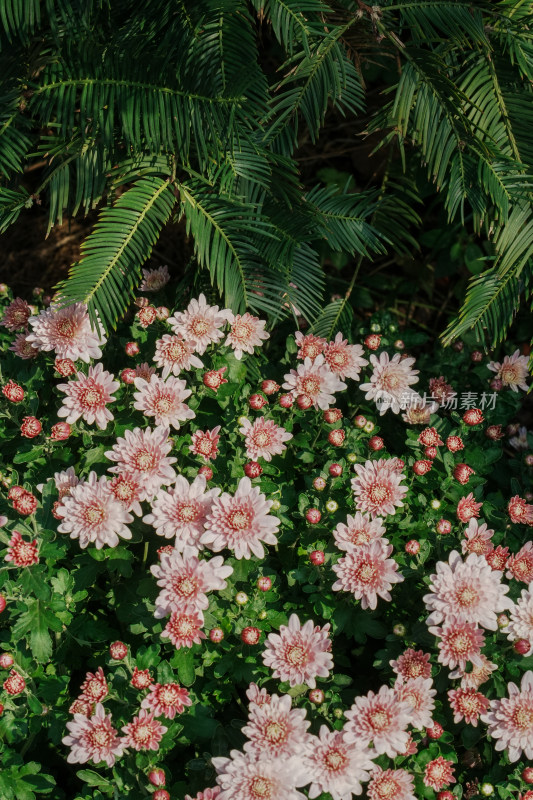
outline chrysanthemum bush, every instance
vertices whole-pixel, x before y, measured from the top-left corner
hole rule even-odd
[[[533,569],[532,438],[515,420],[527,383],[527,359],[515,346],[489,357],[461,342],[444,352],[417,332],[401,331],[383,315],[325,340],[286,321],[273,328],[250,314],[236,315],[202,295],[171,309],[165,269],[145,274],[144,292],[125,324],[106,342],[104,331],[91,328],[85,307],[30,306],[3,287],[1,340],[0,719],[1,754],[0,795],[4,799],[142,797],[208,800],[347,800],[361,794],[373,800],[494,796],[533,798]]]

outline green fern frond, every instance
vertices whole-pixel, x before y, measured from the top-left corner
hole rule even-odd
[[[331,340],[339,330],[346,336],[350,334],[353,317],[353,308],[346,298],[342,298],[333,301],[326,306],[312,326],[311,330],[316,335]]]
[[[82,245],[81,260],[71,268],[68,279],[58,286],[61,303],[80,302],[87,304],[90,316],[95,325],[98,314],[106,330],[114,327],[129,305],[134,288],[139,279],[142,267],[170,216],[176,201],[175,195],[167,181],[152,176],[141,179],[115,201],[114,206],[104,209],[93,231]]]

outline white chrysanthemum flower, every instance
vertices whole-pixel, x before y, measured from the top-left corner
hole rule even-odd
[[[153,526],[157,534],[166,538],[175,537],[175,549],[181,553],[186,546],[192,546],[199,550],[203,550],[204,546],[200,540],[205,531],[205,523],[215,497],[222,491],[217,487],[207,490],[205,477],[199,474],[190,485],[184,476],[178,475],[174,486],[166,491],[161,490],[156,497],[152,504],[151,513],[144,517],[143,521]]]
[[[208,305],[204,294],[200,294],[199,298],[191,300],[186,310],[182,312],[176,312],[173,316],[169,317],[168,322],[174,333],[193,343],[195,351],[200,355],[204,353],[209,344],[219,342],[224,336],[222,329],[233,316],[232,312],[227,309],[219,310],[219,306],[212,306]]]
[[[410,386],[418,381],[418,370],[413,370],[412,366],[415,362],[414,358],[406,358],[402,359],[400,354],[396,353],[392,358],[384,351],[379,357],[372,354],[369,358],[374,369],[369,383],[360,385],[360,389],[366,392],[365,399],[375,401],[380,409],[380,414],[384,414],[390,406],[393,413],[399,413],[401,409],[406,407],[407,403],[405,398],[410,392]]]
[[[115,418],[107,407],[108,403],[115,402],[116,398],[112,396],[120,387],[120,383],[114,379],[114,375],[103,369],[102,363],[98,363],[93,367],[89,367],[87,376],[81,372],[77,373],[75,379],[63,384],[59,384],[57,388],[66,395],[62,405],[58,412],[58,416],[64,418],[67,423],[74,424],[81,416],[88,425],[96,422],[98,429],[105,430],[109,422]]]
[[[134,383],[137,390],[134,395],[134,408],[143,412],[146,416],[153,417],[157,426],[171,426],[176,429],[180,429],[180,423],[195,417],[195,414],[184,401],[191,396],[192,391],[186,388],[186,382],[170,375],[165,381],[156,375],[152,375],[148,381],[140,377],[134,378]]]
[[[104,545],[117,546],[120,538],[131,539],[132,534],[127,526],[134,519],[112,493],[105,477],[98,478],[95,472],[91,472],[87,481],[79,483],[71,488],[70,494],[63,497],[56,512],[63,519],[58,527],[58,532],[69,534],[72,539],[78,538],[82,549],[86,548],[90,543],[94,543],[97,549],[101,549]]]
[[[309,397],[315,407],[324,410],[336,401],[334,393],[346,389],[346,385],[327,366],[323,355],[318,355],[315,359],[305,358],[303,364],[298,365],[297,370],[292,370],[284,376],[285,380],[283,387],[295,397],[301,395]]]
[[[48,352],[53,350],[60,359],[82,360],[87,363],[92,359],[100,359],[102,355],[101,347],[106,341],[103,328],[99,322],[99,331],[93,330],[87,310],[87,306],[82,303],[76,303],[71,305],[58,308],[56,304],[52,304],[46,309],[42,310],[38,316],[29,317],[28,322],[33,331],[26,337],[36,349]]]

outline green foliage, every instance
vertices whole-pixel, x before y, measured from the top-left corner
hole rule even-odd
[[[472,328],[487,345],[501,341],[523,298],[531,297],[533,218],[531,213],[533,36],[531,9],[520,0],[423,0],[382,0],[377,6],[348,0],[188,0],[175,4],[165,0],[106,2],[71,0],[0,0],[0,233],[20,220],[35,202],[46,204],[50,229],[70,217],[102,207],[99,221],[82,248],[82,257],[60,289],[65,299],[88,301],[93,320],[97,311],[107,329],[118,321],[165,222],[183,218],[196,261],[235,312],[250,308],[276,319],[295,307],[322,330],[324,246],[353,260],[353,274],[364,276],[370,261],[392,252],[401,257],[415,248],[419,232],[418,196],[432,192],[452,221],[461,220],[488,249],[484,273],[472,276],[461,311],[444,334],[446,343]],[[335,137],[336,122],[345,117],[352,142],[371,131],[387,164],[373,175],[370,187],[326,187],[300,175],[302,146],[315,145],[331,118],[326,137]],[[354,296],[349,289],[346,298],[323,312],[347,314]],[[38,167],[39,186],[29,191],[26,173]],[[415,170],[422,161],[429,185]]]

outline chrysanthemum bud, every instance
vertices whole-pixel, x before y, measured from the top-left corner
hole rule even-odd
[[[323,477],[319,476],[313,479],[313,486],[316,491],[323,491],[326,487],[327,483],[326,481]]]
[[[344,443],[345,437],[345,432],[342,428],[331,430],[328,434],[328,442],[334,446],[340,446]]]
[[[5,597],[2,595],[0,595],[0,613],[4,611],[7,605],[7,603]]]
[[[383,439],[379,436],[375,435],[370,438],[368,442],[369,448],[373,451],[378,451],[383,448],[385,444]]]
[[[470,360],[474,363],[481,363],[483,359],[483,353],[478,350],[474,350],[470,355]]]
[[[280,405],[284,408],[291,408],[294,403],[294,399],[292,395],[290,394],[284,394],[280,396],[279,401]]]
[[[170,796],[169,792],[165,789],[157,789],[151,796],[151,800],[170,800]]]
[[[9,401],[13,403],[17,403],[21,402],[24,398],[25,394],[23,388],[10,379],[8,383],[2,388],[2,393]]]
[[[406,634],[406,627],[402,623],[398,623],[394,625],[393,630],[393,634],[399,637],[404,637]]]
[[[435,721],[434,722],[433,726],[426,728],[426,734],[428,738],[436,740],[440,738],[444,732],[444,730],[441,724]]]
[[[513,644],[513,648],[516,653],[522,655],[526,655],[530,652],[531,648],[531,643],[527,640],[523,638],[516,640]]]
[[[120,374],[121,379],[124,383],[129,385],[133,384],[136,377],[136,373],[135,369],[131,368],[125,368]]]
[[[533,784],[533,767],[525,767],[521,774],[522,779],[524,782],[529,784]]]
[[[420,550],[420,543],[416,540],[409,540],[405,545],[405,550],[408,554],[413,555],[417,555]]]
[[[352,452],[353,453],[348,453],[346,456],[347,460],[351,463],[353,463],[357,462],[357,454]]]
[[[332,408],[324,410],[323,415],[324,420],[329,424],[333,424],[336,422],[341,420],[343,415],[341,410],[336,408]]]
[[[125,351],[126,355],[130,356],[134,356],[139,354],[140,350],[139,345],[134,341],[130,342],[128,342],[125,346]]]
[[[446,535],[450,533],[452,529],[451,521],[444,519],[440,519],[437,523],[436,528],[437,532],[441,535]]]
[[[425,475],[431,470],[432,466],[432,462],[426,459],[424,460],[420,460],[416,461],[413,465],[413,470],[417,476],[421,476]]]
[[[325,555],[323,551],[319,550],[314,550],[309,554],[309,559],[313,565],[318,566],[322,565],[325,560]]]
[[[268,400],[261,395],[256,393],[256,394],[251,395],[249,399],[249,403],[250,407],[254,410],[259,410],[268,404]]]
[[[163,769],[157,768],[159,769],[154,769],[150,771],[148,775],[148,779],[151,784],[155,786],[164,786],[166,782],[166,778],[165,773]]]
[[[262,474],[263,470],[262,466],[256,461],[249,461],[244,466],[244,471],[246,476],[252,479],[259,477]]]
[[[269,591],[272,585],[272,579],[268,576],[260,576],[257,580],[257,587],[260,591],[265,592]]]
[[[357,415],[355,418],[354,423],[356,427],[363,429],[367,422],[367,418],[362,415]]]
[[[211,389],[217,391],[219,387],[223,384],[229,382],[222,376],[227,369],[227,367],[223,367],[217,370],[211,370],[203,374],[203,383],[206,387]]]
[[[310,408],[313,404],[312,398],[305,394],[301,394],[296,397],[296,402],[298,406],[301,410],[306,410]]]
[[[66,422],[58,422],[52,426],[51,431],[50,437],[52,440],[61,441],[68,439],[71,433],[71,426]]]
[[[337,463],[332,463],[329,468],[329,472],[332,477],[339,477],[342,475],[343,469],[342,465]]]
[[[55,370],[63,377],[68,377],[76,373],[76,368],[75,364],[72,360],[67,358],[63,359],[56,358],[55,363]]]
[[[208,465],[204,465],[199,468],[198,473],[199,475],[203,475],[207,481],[211,480],[213,477],[213,470]]]
[[[373,351],[377,350],[380,346],[381,340],[381,335],[375,334],[371,334],[366,336],[364,340],[364,344],[368,349]]]
[[[245,592],[241,591],[236,594],[235,598],[235,602],[239,605],[245,605],[248,601],[248,596]]]
[[[464,449],[464,445],[461,437],[453,435],[455,436],[449,436],[446,440],[446,445],[448,450],[453,453]]]
[[[324,692],[320,689],[313,689],[309,691],[308,697],[311,703],[315,705],[321,705],[324,701],[325,697]]]
[[[508,626],[510,621],[509,617],[505,614],[502,613],[497,616],[497,623],[499,628],[502,629]]]
[[[22,437],[29,438],[34,438],[40,434],[42,430],[42,424],[36,417],[32,416],[28,416],[23,418],[22,424],[20,429]]]
[[[279,500],[272,500],[271,511],[277,511],[281,508],[281,504]]]
[[[494,793],[494,787],[491,783],[485,782],[484,781],[479,788],[480,794],[485,797],[489,797],[493,795]]]
[[[429,446],[424,449],[424,455],[429,459],[434,460],[436,457],[438,453],[437,447],[433,446]]]
[[[491,389],[492,390],[498,392],[499,390],[500,392],[503,387],[503,383],[501,379],[497,378],[493,378],[490,382],[489,385]]]
[[[254,645],[258,644],[261,635],[261,631],[256,627],[250,626],[243,629],[241,633],[241,639],[245,644],[250,645]]]
[[[224,633],[222,629],[217,627],[210,630],[209,637],[213,643],[217,643],[221,642],[224,638]]]
[[[441,506],[441,501],[440,501],[437,499],[433,499],[430,504],[431,508],[435,510],[438,510]]]
[[[372,421],[368,420],[367,420],[364,427],[364,431],[367,433],[372,433],[375,427],[375,425]]]
[[[321,513],[317,508],[312,508],[307,510],[306,515],[306,520],[311,524],[318,524],[321,519]]]
[[[14,660],[13,656],[9,653],[0,653],[0,667],[4,669],[9,669],[14,664]]]
[[[482,423],[484,419],[481,409],[476,408],[472,408],[467,410],[462,417],[464,423],[469,426],[475,426]]]
[[[109,648],[110,655],[112,659],[117,660],[123,660],[128,654],[128,649],[127,645],[120,641],[116,641],[111,644]]]
[[[274,380],[268,379],[262,382],[261,386],[261,390],[268,396],[275,394],[279,391],[280,387]]]
[[[326,509],[329,513],[335,513],[338,509],[339,508],[338,503],[334,500],[331,499],[327,501],[325,505]]]

